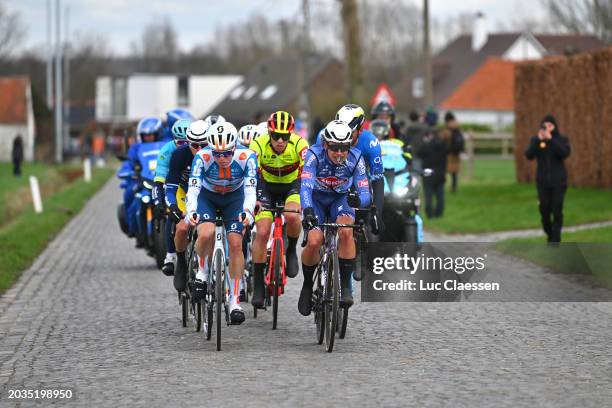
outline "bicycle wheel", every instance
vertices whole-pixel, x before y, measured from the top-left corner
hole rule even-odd
[[[202,301],[198,301],[194,303],[193,302],[194,314],[195,328],[197,332],[201,331],[202,325]]]
[[[319,345],[323,343],[325,331],[324,326],[325,313],[324,302],[324,296],[322,282],[322,277],[325,272],[324,271],[325,265],[319,269],[316,279],[317,286],[314,292],[313,297],[314,297],[313,302],[314,318],[316,327],[317,341]]]
[[[206,341],[210,341],[212,336],[213,318],[213,303],[205,303],[205,308],[206,330]]]
[[[278,306],[278,302],[280,287],[282,254],[281,253],[281,247],[279,242],[275,242],[274,247],[274,254],[273,277],[274,281],[273,288],[274,291],[272,301],[273,305],[273,330],[277,329]]]
[[[327,297],[325,300],[325,337],[326,349],[329,353],[333,351],[338,316],[339,298],[340,283],[339,270],[339,266],[336,252],[330,259],[331,266],[330,264],[329,272],[331,272],[331,276],[328,276],[327,283]]]
[[[337,327],[337,331],[340,339],[344,339],[346,332],[348,317],[349,309],[346,307],[339,307],[338,312]]]
[[[214,264],[215,276],[216,280],[215,285],[215,289],[216,317],[216,329],[217,351],[221,351],[221,322],[223,307],[223,299],[224,295],[223,286],[223,278],[224,266],[223,262],[222,257],[218,252],[215,257]]]
[[[187,326],[188,314],[188,304],[189,300],[184,292],[183,292],[181,296],[181,304],[182,326],[185,327]]]

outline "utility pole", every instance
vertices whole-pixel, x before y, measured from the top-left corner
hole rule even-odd
[[[64,109],[63,134],[66,136],[63,141],[65,150],[69,148],[70,136],[70,84],[70,53],[71,47],[69,31],[70,5],[66,5],[64,15],[65,20],[64,35],[64,93]]]
[[[309,34],[310,18],[309,7],[308,0],[302,0],[303,25],[302,42],[302,69],[303,79],[301,93],[301,102],[300,110],[305,112],[305,123],[307,132],[310,133],[310,125],[312,121],[311,117],[310,94],[307,82],[309,75],[308,64],[310,53],[310,38]],[[309,137],[308,133],[306,137]]]
[[[425,83],[425,107],[433,106],[432,64],[431,57],[431,52],[429,30],[429,11],[428,0],[424,0],[423,11],[423,44]]]
[[[61,62],[62,58],[62,48],[60,30],[61,11],[60,4],[60,0],[56,0],[55,5],[56,24],[55,25],[56,32],[55,55],[55,161],[58,163],[62,163],[63,159],[63,119],[62,111],[63,106],[62,81],[62,66]]]
[[[51,36],[52,38],[52,5],[51,0],[47,0],[46,6],[47,18],[47,32],[46,45],[47,51],[46,74],[46,96],[47,108],[51,111],[53,104],[53,52]]]
[[[357,5],[356,0],[340,0],[342,5],[341,10],[341,14],[343,25],[344,37],[345,57],[347,64],[347,79],[346,90],[347,102],[360,103],[363,96],[363,79],[361,63],[360,32]]]

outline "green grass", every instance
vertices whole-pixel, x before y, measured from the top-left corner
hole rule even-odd
[[[19,177],[14,177],[12,171],[12,163],[1,162],[0,167],[1,181],[0,186],[0,226],[10,220],[21,211],[24,206],[31,202],[29,182],[29,176],[33,176],[37,177],[42,188],[43,182],[50,184],[57,184],[61,182],[61,178],[56,167],[43,163],[24,163],[22,166],[22,175]]]
[[[114,172],[109,169],[95,169],[91,183],[85,183],[81,178],[69,184],[43,201],[44,210],[43,214],[36,214],[30,206],[10,223],[0,229],[0,280],[0,293],[5,291],[14,283],[24,270],[28,268],[36,258],[74,215],[78,213],[87,201],[109,178]]]
[[[558,246],[549,246],[544,243],[536,243],[532,240],[514,239],[496,243],[496,249],[506,253],[531,262],[559,273],[574,275],[578,274],[590,276],[595,284],[612,288],[612,243],[563,243]]]
[[[448,181],[445,197],[445,210],[443,218],[430,220],[425,219],[425,227],[430,230],[449,233],[476,233],[535,228],[541,228],[538,208],[537,191],[535,185],[517,183],[515,178],[514,162],[510,160],[476,160],[472,180],[460,180],[458,192],[452,195],[448,189],[450,184]],[[567,226],[612,219],[612,190],[603,190],[569,187],[565,197],[564,212],[564,225]]]

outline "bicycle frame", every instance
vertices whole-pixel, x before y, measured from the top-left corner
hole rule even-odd
[[[274,229],[272,237],[272,243],[270,249],[270,259],[268,265],[268,269],[264,281],[267,289],[270,286],[273,275],[273,270],[276,253],[276,245],[280,245],[280,251],[281,257],[280,261],[281,269],[281,280],[280,285],[281,291],[280,296],[283,291],[284,286],[286,285],[287,279],[285,271],[285,260],[283,256],[285,252],[283,234],[283,226],[282,207],[278,207],[275,212],[274,221]]]

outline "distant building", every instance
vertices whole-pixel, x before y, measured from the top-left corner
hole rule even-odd
[[[13,77],[0,77],[0,160],[5,161],[10,161],[11,157],[12,147],[14,138],[19,134],[22,136],[24,144],[24,157],[26,161],[32,161],[34,158],[34,150],[36,134],[30,78],[23,76],[17,76]]]
[[[473,35],[461,35],[451,42],[433,57],[433,87],[434,105],[442,110],[451,109],[459,110],[457,117],[460,122],[478,121],[498,128],[513,122],[513,103],[509,105],[511,99],[513,79],[512,61],[539,59],[553,55],[573,54],[605,47],[605,43],[593,36],[572,34],[564,35],[533,34],[529,32],[488,34],[483,15],[476,18]],[[393,88],[394,93],[400,96],[397,107],[401,111],[407,111],[416,107],[424,107],[424,90],[422,69],[418,69],[408,75]],[[494,86],[495,92],[501,92],[505,100],[500,110],[501,97],[496,99],[494,95],[483,95],[486,88],[478,85],[479,81],[486,81],[489,85]]]
[[[266,58],[256,65],[246,73],[243,80],[234,86],[224,99],[219,102],[212,110],[238,126],[258,120],[263,121],[273,112],[277,110],[288,110],[298,119],[301,94],[298,77],[301,61],[298,57],[284,56]],[[335,112],[344,100],[344,66],[332,58],[313,56],[308,59],[308,66],[304,68],[306,77],[304,86],[309,90],[313,117],[317,115],[326,116],[328,112]]]
[[[189,111],[196,117],[204,117],[243,77],[234,75],[199,75],[185,76],[170,74],[131,74],[132,75],[112,77],[108,76],[96,78],[96,89],[95,117],[97,122],[102,123],[114,122],[119,123],[135,122],[146,116],[157,116],[165,120],[165,112],[175,108],[183,108]]]

